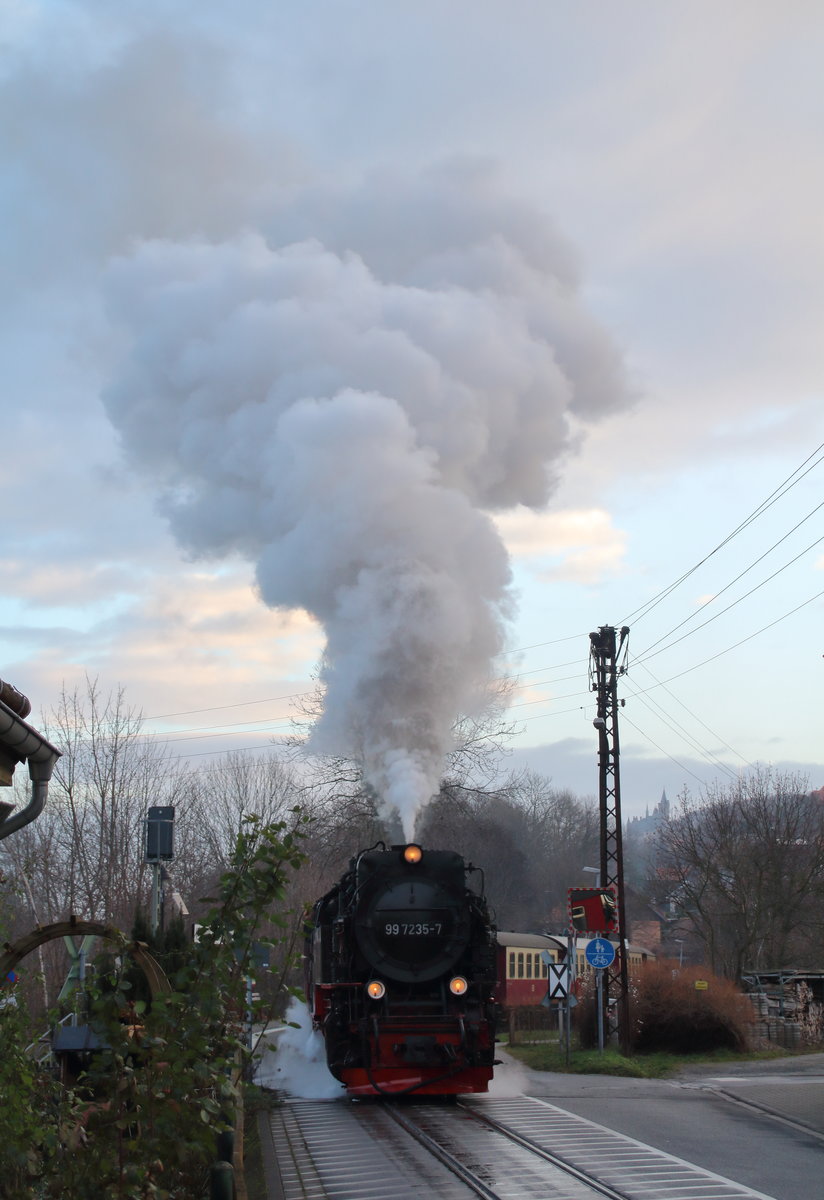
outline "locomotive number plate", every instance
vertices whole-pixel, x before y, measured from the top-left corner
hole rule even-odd
[[[442,923],[422,923],[386,923],[384,931],[386,936],[422,936],[427,937],[440,935],[442,931]]]

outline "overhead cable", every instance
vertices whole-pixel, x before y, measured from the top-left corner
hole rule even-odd
[[[661,688],[717,741],[723,745],[733,754],[749,767],[753,768],[755,764],[750,762],[711,728],[682,700],[664,683],[658,679],[649,667],[642,663],[635,663],[636,666],[640,665],[645,672],[653,679],[657,687]]]
[[[653,700],[648,700],[639,692],[630,691],[629,698],[637,700],[668,727],[670,731],[681,737],[692,749],[703,757],[712,765],[726,773],[732,778],[737,778],[737,772],[711,751],[701,744],[682,724],[665,712],[661,705]]]
[[[759,590],[774,579],[824,540],[824,534],[801,551],[797,555],[737,599],[698,625],[693,629],[685,633],[657,650],[653,650],[655,646],[659,646],[661,641],[664,641],[670,634],[664,635],[655,642],[636,659],[636,664],[641,664],[673,647],[694,634],[726,613]],[[669,632],[673,633],[685,623],[683,620],[678,626]],[[721,590],[725,592],[730,585],[738,580],[733,580],[731,584]],[[700,607],[705,607],[712,601],[708,601]],[[738,578],[739,579],[748,572],[744,571]],[[824,502],[819,506],[820,507],[824,506]],[[718,595],[723,594],[719,591]]]
[[[821,443],[765,500],[712,550],[693,566],[667,587],[632,612],[619,623],[622,625],[630,624],[634,626],[704,564],[765,512],[802,479],[824,460],[824,443]]]
[[[695,779],[704,787],[705,782],[692,770],[673,756],[661,746],[634,722],[624,714],[622,714],[622,720],[632,726],[639,734],[662,754],[668,758],[680,768]]]
[[[824,588],[822,591],[810,597],[794,608],[751,634],[699,663],[694,664],[682,671],[668,678],[665,682],[669,683],[712,662],[758,636],[794,614],[824,595]]]

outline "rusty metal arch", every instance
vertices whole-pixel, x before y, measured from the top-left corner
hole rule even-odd
[[[0,981],[27,955],[42,944],[65,936],[90,935],[116,942],[124,952],[128,953],[143,972],[147,980],[152,996],[171,992],[172,988],[161,966],[142,943],[131,941],[116,927],[97,922],[72,917],[68,920],[36,928],[13,943],[6,943],[0,956]]]

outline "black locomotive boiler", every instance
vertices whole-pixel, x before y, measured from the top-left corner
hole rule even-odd
[[[485,1092],[493,1073],[495,1037],[496,938],[483,894],[482,874],[452,851],[425,851],[415,844],[390,847],[380,843],[354,857],[342,879],[314,907],[306,941],[306,995],[315,1028],[323,1033],[329,1069],[353,1096]]]

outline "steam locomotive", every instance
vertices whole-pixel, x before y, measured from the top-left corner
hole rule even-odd
[[[315,904],[306,937],[306,994],[315,1027],[323,1033],[329,1069],[352,1096],[445,1095],[486,1091],[493,1074],[495,1037],[496,938],[483,894],[483,875],[452,851],[425,851],[416,844],[387,847],[381,842],[354,857],[342,879]],[[480,877],[478,889],[468,886],[475,874]]]

